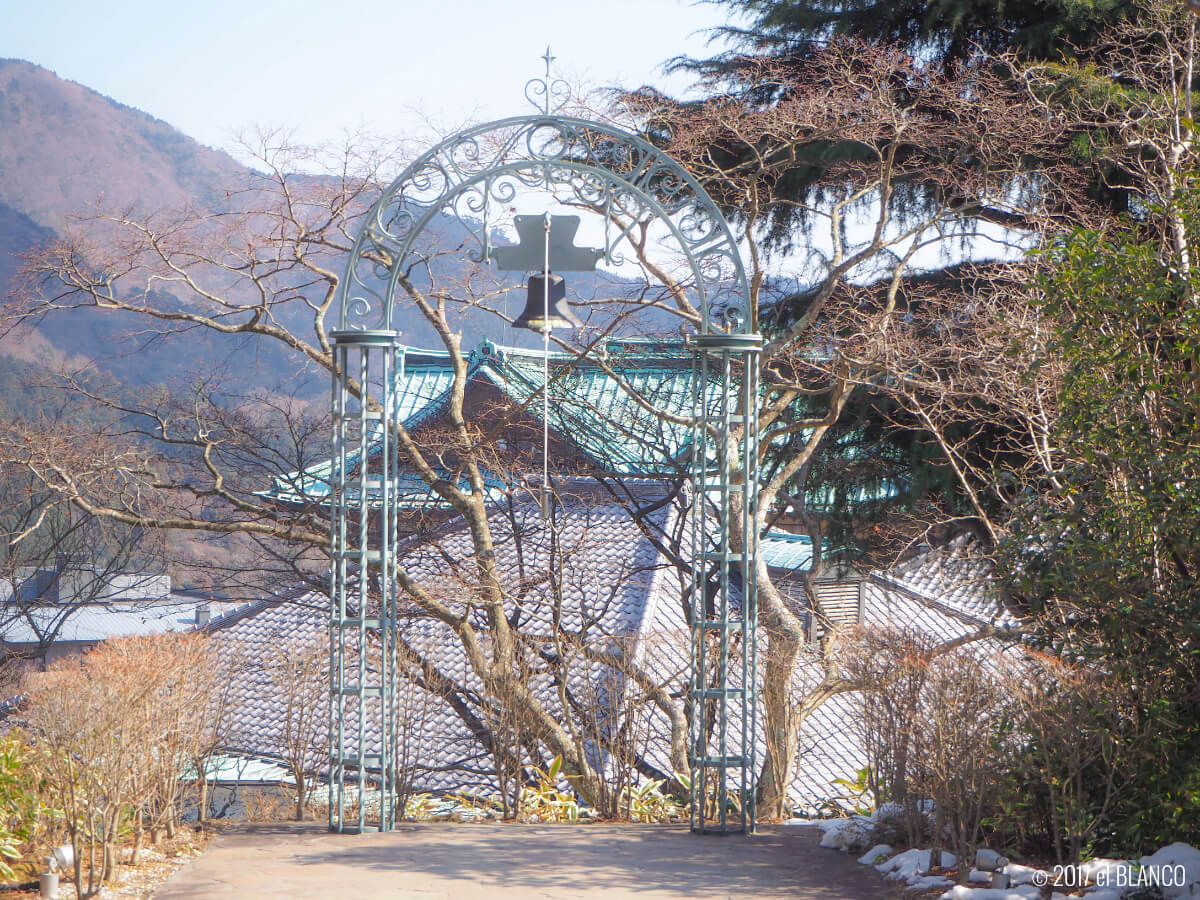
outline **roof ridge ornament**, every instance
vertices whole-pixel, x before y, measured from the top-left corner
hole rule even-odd
[[[559,113],[571,98],[571,88],[565,80],[555,77],[552,73],[552,64],[556,59],[548,45],[545,53],[541,58],[545,63],[545,75],[531,79],[525,84],[524,93],[527,100],[540,114],[548,116]]]

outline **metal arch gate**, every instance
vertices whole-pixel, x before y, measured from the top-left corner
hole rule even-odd
[[[727,221],[699,183],[673,159],[643,139],[607,124],[557,115],[550,103],[562,97],[561,83],[550,78],[548,61],[546,78],[531,80],[525,91],[539,114],[501,120],[462,131],[421,155],[385,191],[366,217],[340,284],[338,329],[334,331],[333,454],[330,489],[332,566],[329,674],[329,828],[336,831],[389,830],[403,812],[395,809],[396,668],[394,662],[397,591],[394,575],[397,520],[391,495],[400,460],[392,435],[398,334],[393,325],[393,303],[399,279],[417,238],[437,213],[468,211],[483,221],[472,233],[480,247],[469,255],[479,263],[491,258],[489,207],[512,199],[514,185],[565,188],[605,209],[606,247],[612,210],[635,211],[662,224],[685,255],[693,275],[702,328],[689,341],[693,353],[691,673],[689,699],[689,747],[693,832],[750,833],[754,830],[757,751],[756,584],[758,464],[757,377],[761,337],[756,333],[744,267]],[[732,274],[728,296],[720,297],[707,276],[722,266]]]

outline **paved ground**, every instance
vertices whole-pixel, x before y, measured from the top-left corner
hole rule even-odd
[[[764,827],[760,836],[692,836],[684,826],[527,826],[488,824],[404,825],[391,834],[334,835],[317,825],[247,826],[217,837],[203,856],[181,869],[153,895],[156,900],[228,900],[232,898],[335,898],[339,900],[373,900],[377,898],[420,898],[424,900],[515,900],[542,898],[581,900],[711,900],[737,897],[752,900],[884,900],[889,895],[877,873],[842,853],[817,847],[821,832],[809,826]]]

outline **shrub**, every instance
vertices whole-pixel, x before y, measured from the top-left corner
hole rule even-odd
[[[16,875],[7,861],[28,855],[25,851],[34,844],[43,830],[44,820],[48,813],[39,796],[39,779],[24,734],[13,732],[0,739],[0,810],[4,811],[0,821],[0,878],[11,881]]]
[[[1019,737],[1009,744],[1007,789],[996,818],[998,825],[1035,844],[1037,850],[1051,849],[1058,863],[1077,864],[1111,825],[1114,804],[1136,776],[1139,754],[1127,752],[1129,747],[1150,749],[1139,729],[1132,698],[1094,666],[1066,663],[1054,657],[1031,653],[1007,666],[1001,676],[1005,692],[1013,698],[1014,734]]]
[[[65,827],[75,852],[75,884],[78,897],[93,897],[113,872],[117,840],[133,831],[140,835],[143,825],[171,830],[178,820],[184,780],[199,747],[210,735],[212,673],[217,670],[207,652],[206,638],[200,635],[116,639],[96,646],[85,657],[60,660],[33,680],[26,715],[40,773],[44,798],[63,811]]]

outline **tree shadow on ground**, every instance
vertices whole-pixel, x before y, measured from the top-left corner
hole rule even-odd
[[[653,894],[693,898],[744,895],[760,898],[874,900],[888,896],[879,876],[844,854],[817,847],[821,834],[819,829],[793,826],[765,827],[756,837],[691,835],[684,826],[613,826],[403,825],[390,835],[328,835],[328,849],[296,854],[293,859],[302,866],[338,865],[422,877],[453,894],[455,886],[495,890],[498,898],[509,892],[515,897],[543,891],[620,895]]]

